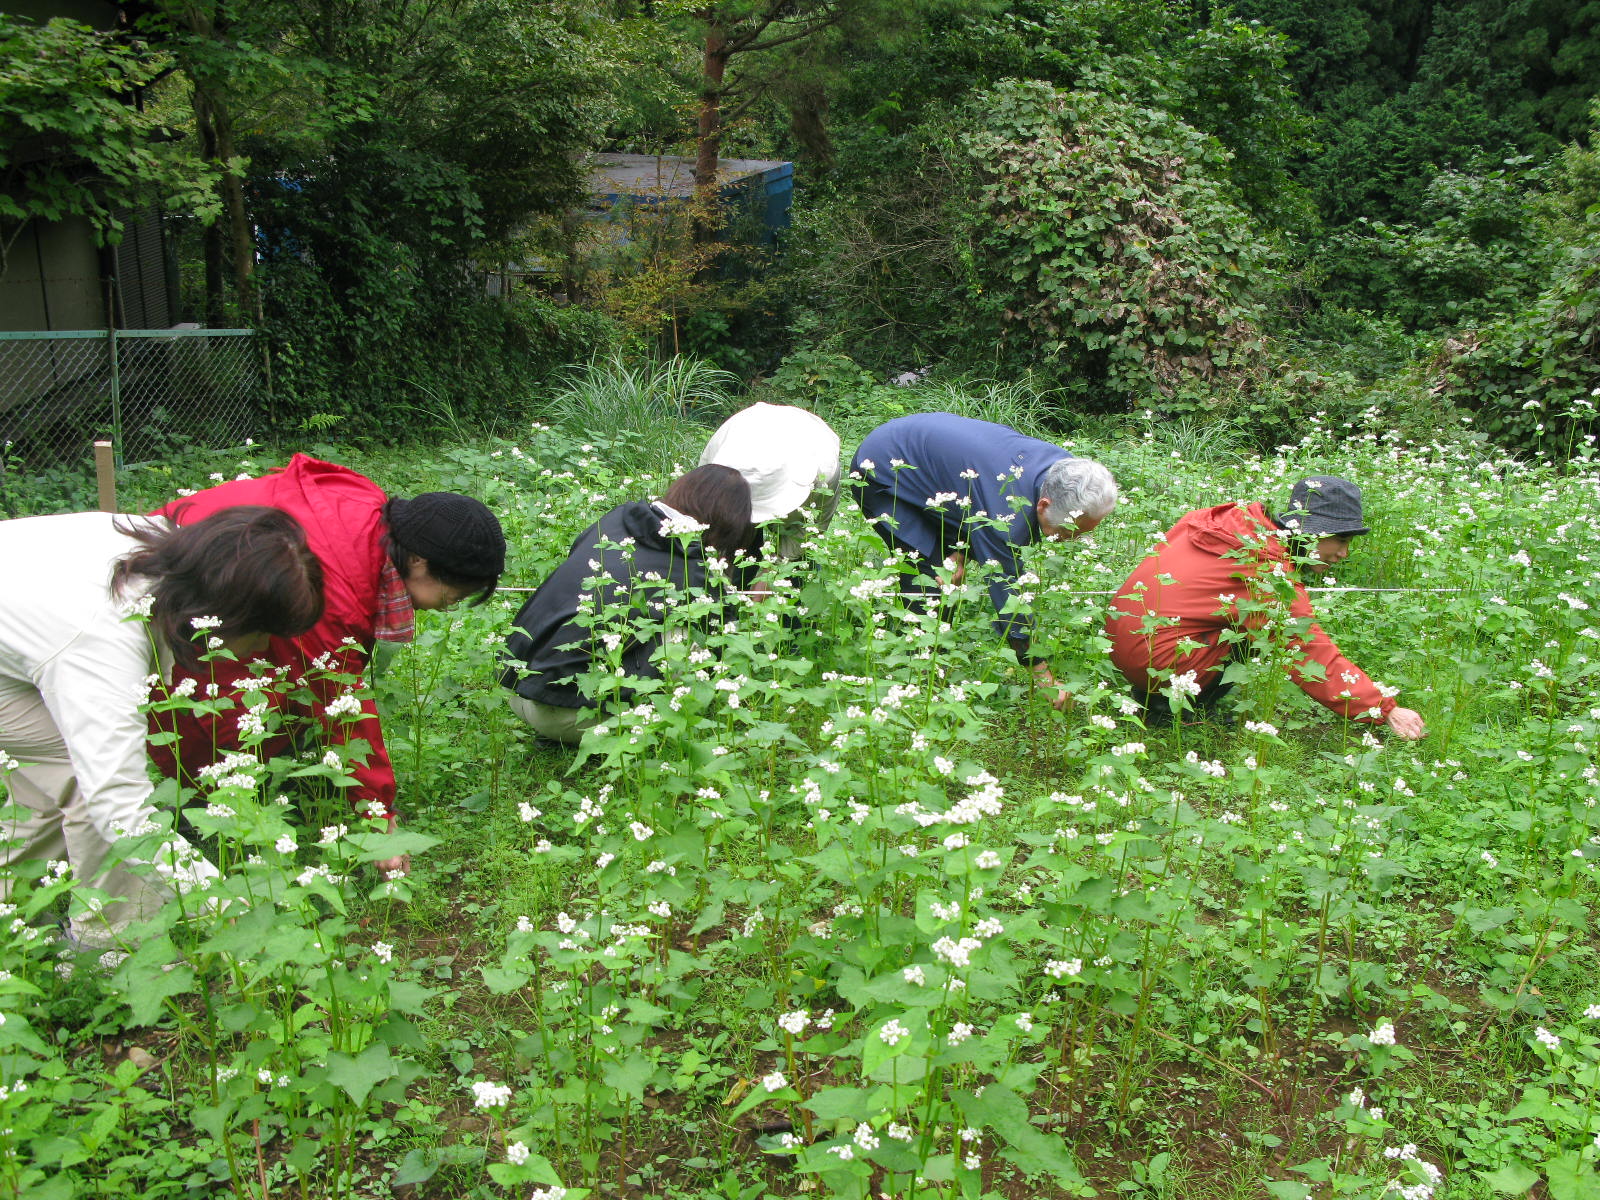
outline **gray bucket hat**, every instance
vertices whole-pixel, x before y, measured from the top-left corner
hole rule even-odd
[[[1361,490],[1348,480],[1334,476],[1320,475],[1309,477],[1296,483],[1291,492],[1289,509],[1279,517],[1281,524],[1298,533],[1317,538],[1338,535],[1351,536],[1369,533],[1363,519]]]

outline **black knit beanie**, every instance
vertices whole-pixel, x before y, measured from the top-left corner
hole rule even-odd
[[[409,499],[392,499],[388,506],[390,532],[401,549],[426,559],[435,574],[470,580],[496,579],[504,571],[506,543],[499,521],[487,507],[473,498],[449,492],[428,492]]]

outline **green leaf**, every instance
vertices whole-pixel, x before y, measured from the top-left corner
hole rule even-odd
[[[634,1051],[623,1063],[607,1062],[603,1068],[601,1074],[603,1081],[622,1095],[638,1101],[643,1099],[645,1087],[656,1069],[650,1060],[639,1051]]]
[[[1549,1160],[1543,1164],[1549,1193],[1553,1200],[1600,1200],[1600,1175],[1590,1163],[1586,1163],[1579,1152],[1571,1152]]]
[[[391,979],[388,984],[388,1005],[391,1010],[421,1016],[426,1015],[425,1008],[426,1001],[439,993],[439,989],[432,989],[408,980]]]
[[[392,833],[376,832],[352,835],[347,839],[359,849],[355,857],[358,862],[373,862],[404,855],[418,855],[439,844],[440,839],[411,829],[398,829]]]
[[[1523,1195],[1541,1180],[1540,1174],[1522,1163],[1511,1163],[1483,1176],[1483,1180],[1495,1191],[1509,1195]]]
[[[503,995],[515,991],[527,985],[531,978],[531,971],[526,968],[510,969],[486,966],[479,969],[486,985],[492,994]]]
[[[482,1161],[486,1152],[482,1147],[458,1145],[418,1148],[407,1152],[390,1184],[395,1187],[421,1184],[432,1178],[441,1167],[448,1165],[473,1165]]]
[[[1015,1092],[998,1085],[989,1085],[980,1096],[969,1093],[958,1093],[953,1099],[972,1125],[990,1127],[1007,1148],[1001,1155],[1029,1174],[1048,1174],[1066,1189],[1075,1190],[1088,1185],[1066,1144],[1059,1136],[1045,1133],[1031,1123],[1026,1103]]]
[[[373,1087],[396,1074],[397,1068],[387,1045],[377,1041],[355,1058],[336,1052],[328,1054],[328,1079],[347,1093],[356,1104],[363,1105]]]
[[[163,935],[146,942],[115,971],[113,982],[125,996],[134,1025],[151,1025],[160,1016],[163,1000],[193,991],[196,977],[193,969],[184,963],[168,936]]]
[[[838,1086],[821,1089],[806,1100],[803,1105],[823,1121],[848,1120],[855,1122],[866,1120],[871,1114],[868,1109],[868,1093],[865,1089]]]
[[[926,1018],[923,1014],[902,1013],[895,1016],[886,1016],[874,1023],[865,1036],[865,1043],[862,1050],[862,1070],[871,1075],[881,1065],[891,1060],[926,1048],[927,1033]],[[892,1045],[882,1035],[883,1030],[890,1020],[897,1020],[901,1026],[910,1031],[908,1035],[899,1037]]]

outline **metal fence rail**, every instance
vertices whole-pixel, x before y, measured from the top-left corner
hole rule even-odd
[[[117,465],[159,457],[191,446],[226,447],[262,431],[267,406],[259,353],[251,329],[182,329],[25,332],[0,332],[0,476],[10,473],[12,486],[31,474],[81,470],[93,479],[93,441],[104,438],[114,443]]]

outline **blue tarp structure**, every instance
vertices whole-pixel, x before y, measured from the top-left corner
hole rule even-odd
[[[592,156],[590,172],[591,211],[612,209],[620,206],[652,204],[691,196],[694,189],[694,159],[684,156],[605,153]],[[793,185],[793,163],[779,160],[718,159],[719,193],[733,204],[759,213],[761,224],[760,244],[772,245],[779,230],[788,227]]]

